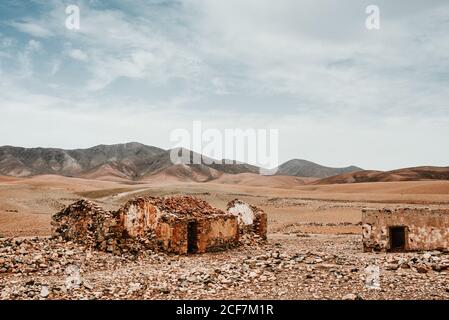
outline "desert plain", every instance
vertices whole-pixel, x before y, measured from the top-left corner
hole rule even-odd
[[[382,253],[363,253],[361,238],[361,208],[406,207],[449,207],[449,181],[438,180],[328,184],[310,184],[314,179],[285,176],[260,176],[256,174],[245,173],[224,176],[209,182],[192,182],[159,177],[143,182],[93,180],[52,175],[44,175],[22,178],[0,176],[0,299],[449,299],[449,255],[445,252]],[[73,243],[58,243],[51,239],[51,216],[65,206],[82,198],[92,200],[107,209],[116,208],[131,198],[142,195],[164,196],[173,194],[192,195],[203,199],[224,210],[227,202],[237,198],[263,208],[268,216],[268,241],[258,244],[245,244],[238,248],[222,252],[180,256],[149,252],[136,257],[117,256],[92,250]],[[366,285],[366,266],[379,266],[380,285],[377,289]]]

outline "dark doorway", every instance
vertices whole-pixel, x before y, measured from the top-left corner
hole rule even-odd
[[[197,223],[193,221],[192,221],[188,223],[187,233],[188,249],[188,253],[196,253],[198,249],[197,242],[198,241],[197,236]]]
[[[390,250],[393,251],[401,251],[405,250],[405,227],[401,226],[396,226],[398,227],[390,227]]]

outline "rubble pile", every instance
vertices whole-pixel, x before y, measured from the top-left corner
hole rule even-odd
[[[61,242],[54,238],[0,239],[0,299],[217,299],[449,299],[449,286],[447,282],[449,255],[437,251],[418,253],[384,254],[360,253],[359,238],[352,236],[337,236],[332,239],[321,237],[312,237],[301,240],[302,247],[297,245],[297,239],[293,242],[286,241],[274,242],[252,248],[243,246],[229,251],[205,255],[182,256],[151,252],[138,256],[124,254],[119,256],[104,252],[92,251],[88,247],[71,242]],[[364,269],[372,265],[379,266],[379,289],[369,289],[366,285],[367,274]],[[313,250],[300,249],[305,247]]]
[[[95,246],[101,245],[105,241],[105,236],[110,234],[109,229],[114,221],[112,213],[104,210],[95,204],[87,200],[80,200],[52,216],[52,221],[53,233],[58,235],[64,240],[69,241],[73,239],[78,240],[82,240],[83,243]]]
[[[86,271],[92,271],[99,270],[114,266],[120,268],[122,262],[129,260],[135,259],[135,255],[125,254],[119,256],[93,251],[87,247],[68,241],[61,241],[55,238],[47,237],[35,237],[33,238],[6,238],[0,240],[0,274],[16,274],[37,275],[62,274],[66,266],[73,264],[80,266]],[[109,264],[95,264],[100,254],[107,258]],[[153,254],[148,252],[147,255]]]
[[[212,215],[216,214],[221,215],[227,214],[223,211],[210,205],[209,203],[193,196],[172,196],[170,197],[153,197],[141,198],[137,201],[145,201],[154,205],[158,207],[162,212],[167,213],[183,216],[195,216]]]
[[[54,236],[64,241],[73,241],[102,251],[113,252],[119,254],[130,252],[137,253],[152,243],[139,238],[132,239],[126,235],[120,225],[116,212],[107,211],[90,201],[86,200],[80,200],[69,206],[52,216],[52,232]]]
[[[385,266],[387,270],[410,269],[420,273],[427,273],[432,270],[438,272],[449,270],[449,257],[445,255],[440,251],[431,251],[420,254],[416,254],[411,256],[407,256],[395,255],[387,256],[385,260],[386,262]]]

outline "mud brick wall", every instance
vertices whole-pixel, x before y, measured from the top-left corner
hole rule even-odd
[[[156,242],[159,250],[169,253],[186,254],[188,251],[187,230],[188,224],[187,220],[173,220],[169,221],[161,221],[157,224],[156,229]]]
[[[157,226],[156,231],[156,237],[159,248],[164,251],[171,253],[184,254],[188,253],[188,224],[192,222],[196,222],[196,242],[194,246],[196,247],[195,253],[202,253],[223,250],[237,246],[239,238],[238,233],[238,224],[235,216],[214,216],[202,218],[188,219],[179,220],[173,219],[166,221],[160,221]]]
[[[123,226],[124,230],[132,238],[143,237],[150,231],[155,229],[159,219],[162,215],[161,211],[154,203],[155,198],[138,198],[128,202],[118,210],[116,214],[120,225]]]
[[[239,239],[238,222],[237,217],[228,215],[220,216],[209,217],[205,219],[198,220],[197,231],[197,252],[200,253],[216,251],[227,249],[237,246]]]
[[[362,212],[362,235],[364,252],[373,250],[380,251],[389,251],[391,248],[391,227],[405,227],[405,243],[404,250],[409,251],[432,250],[447,250],[449,247],[449,209],[440,209],[436,210],[416,208],[402,208],[398,209],[384,209],[380,210],[374,209],[364,209]]]

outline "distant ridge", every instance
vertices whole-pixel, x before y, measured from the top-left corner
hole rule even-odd
[[[327,167],[305,160],[297,159],[293,159],[282,164],[278,169],[277,175],[281,175],[303,177],[325,178],[341,174],[359,171],[364,169],[355,166],[351,166],[342,168],[337,168]]]
[[[449,180],[449,167],[421,166],[423,167],[416,167],[400,169],[385,172],[381,171],[373,171],[367,170],[343,174],[314,181],[312,184],[345,184],[352,183],[375,182],[385,182],[408,181],[442,180]]]
[[[10,146],[0,146],[0,175],[15,177],[25,177],[39,175],[55,175],[100,180],[147,182],[155,181],[159,179],[166,181],[182,181],[203,182],[215,180],[230,183],[235,180],[251,181],[252,184],[263,186],[264,179],[254,176],[259,173],[259,167],[244,163],[234,161],[233,164],[213,163],[211,159],[186,149],[174,149],[173,151],[189,152],[192,159],[195,155],[204,161],[200,164],[173,164],[170,158],[171,150],[166,150],[156,147],[146,145],[136,142],[122,144],[100,145],[89,148],[68,150],[56,148],[26,148]],[[278,185],[299,184],[339,184],[369,182],[409,181],[432,180],[449,180],[449,167],[434,167],[428,166],[400,169],[384,172],[380,171],[364,170],[355,166],[339,168],[326,167],[306,160],[294,159],[284,163],[278,167],[277,178],[273,178]],[[289,176],[295,179],[283,179],[282,176]]]

